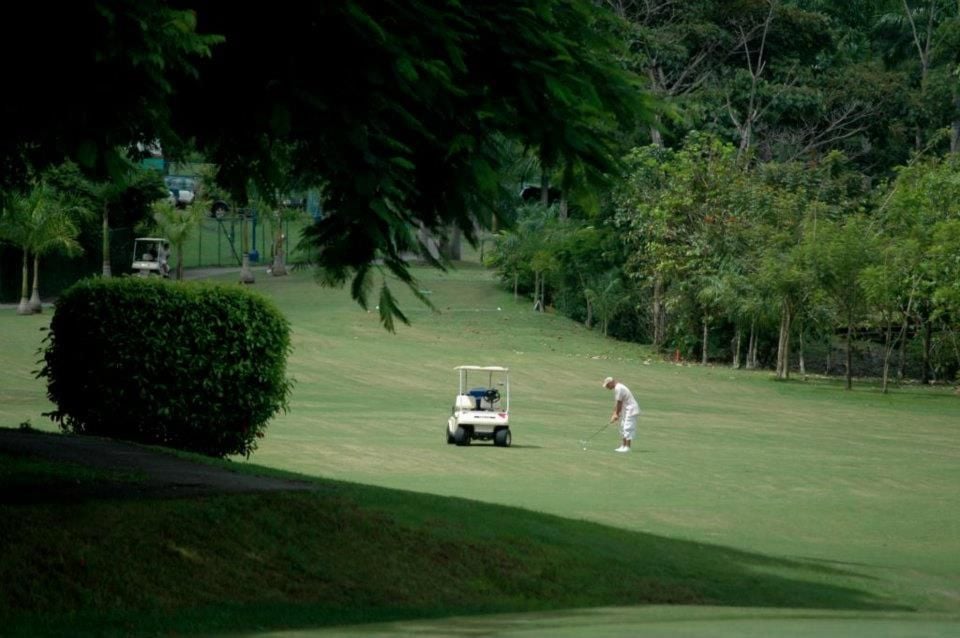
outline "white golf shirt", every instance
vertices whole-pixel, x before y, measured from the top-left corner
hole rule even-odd
[[[614,402],[623,401],[621,418],[626,419],[640,414],[639,406],[631,392],[624,384],[617,382],[614,388]]]

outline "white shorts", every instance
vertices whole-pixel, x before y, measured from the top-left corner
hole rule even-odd
[[[635,414],[628,416],[624,416],[621,422],[621,434],[623,439],[630,441],[634,439],[636,431],[639,414]]]

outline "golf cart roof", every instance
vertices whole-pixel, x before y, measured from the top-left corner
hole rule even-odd
[[[144,237],[135,238],[135,241],[154,242],[167,242],[168,240],[164,238]]]
[[[500,372],[507,372],[510,370],[506,367],[494,366],[481,366],[461,365],[453,369],[458,370],[479,371]]]

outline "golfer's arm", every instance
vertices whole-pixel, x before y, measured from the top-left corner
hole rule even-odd
[[[618,419],[621,415],[621,412],[623,404],[623,400],[617,400],[615,408],[614,414]]]

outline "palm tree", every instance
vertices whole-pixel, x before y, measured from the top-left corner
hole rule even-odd
[[[208,202],[196,200],[184,209],[178,208],[167,200],[159,200],[151,206],[153,220],[157,231],[170,241],[177,253],[176,279],[181,281],[183,277],[183,246],[198,226],[208,206]]]
[[[39,291],[39,266],[41,257],[51,252],[58,251],[70,256],[82,254],[83,249],[77,240],[79,229],[72,216],[81,212],[74,207],[66,207],[54,196],[47,205],[38,207],[35,211],[33,234],[30,248],[34,258],[34,270],[32,295],[29,303],[32,312],[38,313],[42,310]],[[43,187],[50,195],[50,189]]]
[[[587,288],[585,292],[600,323],[601,331],[604,336],[608,335],[609,322],[627,301],[627,293],[624,289],[619,274],[615,270],[611,270],[593,281],[593,285]]]
[[[29,263],[29,229],[25,213],[26,207],[21,204],[25,198],[22,194],[16,193],[10,195],[0,215],[0,239],[19,247],[23,252],[21,288],[21,297],[17,313],[23,315],[32,314],[29,305],[29,279],[28,275]]]
[[[39,288],[39,263],[42,256],[56,250],[72,255],[81,253],[82,249],[77,241],[79,229],[71,217],[81,211],[76,207],[65,206],[55,190],[43,183],[39,183],[26,194],[16,193],[12,195],[0,221],[0,236],[19,246],[23,252],[21,299],[17,314],[33,314],[41,311]],[[28,270],[30,253],[34,258],[33,295],[28,300]]]
[[[110,248],[110,229],[109,212],[111,203],[119,198],[122,192],[124,187],[122,183],[116,183],[109,181],[98,185],[97,192],[101,201],[102,227],[101,241],[102,243],[102,264],[101,277],[108,278],[112,277],[111,253]]]

